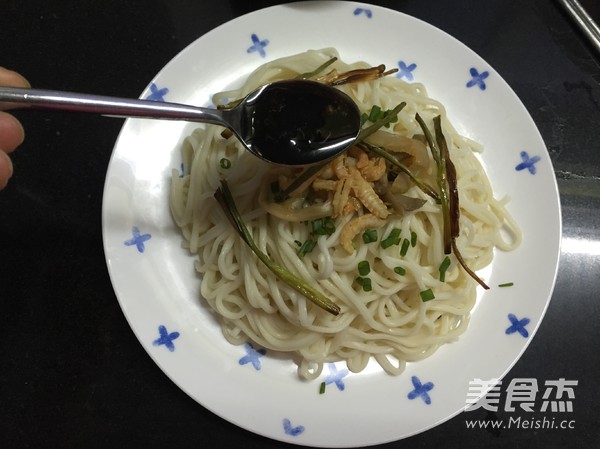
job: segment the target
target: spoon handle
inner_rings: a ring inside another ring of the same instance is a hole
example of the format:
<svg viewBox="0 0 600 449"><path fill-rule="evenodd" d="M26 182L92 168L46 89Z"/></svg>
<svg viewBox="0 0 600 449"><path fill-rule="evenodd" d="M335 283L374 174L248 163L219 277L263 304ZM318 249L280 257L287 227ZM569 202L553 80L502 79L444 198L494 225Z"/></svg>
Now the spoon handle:
<svg viewBox="0 0 600 449"><path fill-rule="evenodd" d="M224 120L223 113L219 110L159 101L128 99L115 97L94 95L60 91L25 88L0 87L0 102L4 102L25 104L36 108L96 113L109 116L179 120L191 121L231 126Z"/></svg>

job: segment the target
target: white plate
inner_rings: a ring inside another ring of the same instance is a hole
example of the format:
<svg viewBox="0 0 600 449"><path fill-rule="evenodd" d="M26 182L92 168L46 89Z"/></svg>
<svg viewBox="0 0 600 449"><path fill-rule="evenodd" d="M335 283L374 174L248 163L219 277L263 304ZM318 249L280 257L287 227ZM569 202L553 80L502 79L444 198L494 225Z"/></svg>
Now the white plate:
<svg viewBox="0 0 600 449"><path fill-rule="evenodd" d="M197 125L165 121L127 120L116 144L106 179L103 209L103 231L107 263L116 294L133 331L155 362L179 387L205 407L240 427L276 439L297 444L327 447L348 447L377 444L403 438L438 425L464 409L470 380L502 378L522 354L539 325L551 296L558 263L561 227L558 193L548 152L530 116L511 89L489 65L461 43L436 28L404 14L372 5L335 1L312 1L272 7L237 18L206 34L180 53L158 74L141 96L207 106L213 93L231 86L266 61L310 49L336 47L345 61L361 60L401 68L400 75L426 85L431 96L443 101L457 130L486 146L482 158L498 197L507 194L512 198L509 209L523 229L525 241L517 251L497 254L487 279L492 289L479 296L468 331L455 343L444 346L429 359L409 365L403 375L394 378L381 372L343 375L342 366L327 366L321 378L311 383L298 380L293 363L283 358L255 353L250 348L226 343L216 322L199 297L199 280L193 269L193 258L180 248L181 237L169 214L168 197L170 170L180 167L180 142ZM319 384L328 382L324 395L319 393ZM513 287L497 288L503 282L515 282Z"/></svg>

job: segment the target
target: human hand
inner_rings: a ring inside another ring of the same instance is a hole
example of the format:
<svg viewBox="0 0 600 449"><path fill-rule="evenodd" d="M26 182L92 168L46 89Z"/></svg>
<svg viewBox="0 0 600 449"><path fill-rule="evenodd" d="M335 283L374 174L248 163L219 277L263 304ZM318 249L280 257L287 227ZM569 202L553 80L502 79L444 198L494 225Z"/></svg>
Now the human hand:
<svg viewBox="0 0 600 449"><path fill-rule="evenodd" d="M20 122L12 115L4 111L11 108L12 105L0 104L0 190L5 187L13 172L13 168L11 160L8 154L15 150L24 140L24 130ZM26 79L16 72L0 67L0 86L27 87L31 87Z"/></svg>

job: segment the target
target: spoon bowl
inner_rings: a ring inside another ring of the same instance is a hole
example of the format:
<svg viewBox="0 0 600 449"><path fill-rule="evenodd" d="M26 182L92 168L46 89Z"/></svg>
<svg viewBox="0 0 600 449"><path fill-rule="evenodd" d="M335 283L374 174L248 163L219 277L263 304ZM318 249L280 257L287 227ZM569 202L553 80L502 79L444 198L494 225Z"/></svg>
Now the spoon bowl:
<svg viewBox="0 0 600 449"><path fill-rule="evenodd" d="M252 92L231 109L212 109L181 104L146 100L137 100L59 91L24 88L0 87L0 102L24 104L35 108L97 113L111 116L192 121L220 125L230 129L248 150L263 160L282 165L310 165L331 159L347 148L354 142L360 131L360 112L351 98L337 89L318 82L303 80L284 80L265 85Z"/></svg>

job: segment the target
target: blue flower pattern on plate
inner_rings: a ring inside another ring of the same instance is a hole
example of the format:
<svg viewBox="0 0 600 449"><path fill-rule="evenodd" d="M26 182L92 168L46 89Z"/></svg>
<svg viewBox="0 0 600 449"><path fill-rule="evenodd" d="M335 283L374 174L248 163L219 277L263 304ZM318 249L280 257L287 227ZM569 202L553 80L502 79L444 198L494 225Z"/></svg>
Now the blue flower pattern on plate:
<svg viewBox="0 0 600 449"><path fill-rule="evenodd" d="M430 405L431 403L431 399L428 392L434 388L434 384L431 382L426 382L424 385L417 376L412 376L411 379L414 389L408 393L407 397L411 400L421 397L425 403L425 404Z"/></svg>
<svg viewBox="0 0 600 449"><path fill-rule="evenodd" d="M412 72L416 69L417 65L414 63L408 64L407 66L405 62L401 60L398 63L399 70L396 76L396 77L401 78L406 78L407 81L411 81L415 78Z"/></svg>
<svg viewBox="0 0 600 449"><path fill-rule="evenodd" d="M253 44L247 49L247 53L251 53L258 52L262 58L266 57L265 47L270 43L268 39L260 40L258 36L256 34L252 34L251 39Z"/></svg>
<svg viewBox="0 0 600 449"><path fill-rule="evenodd" d="M164 325L160 325L158 329L160 337L153 341L153 346L159 346L163 345L171 352L175 351L175 347L173 343L175 339L179 338L180 334L179 332L173 332L169 333Z"/></svg>
<svg viewBox="0 0 600 449"><path fill-rule="evenodd" d="M515 168L516 171L520 171L526 169L533 175L535 175L537 171L535 164L539 162L542 159L538 156L530 157L526 151L521 151L520 155L522 162L518 164Z"/></svg>
<svg viewBox="0 0 600 449"><path fill-rule="evenodd" d="M484 71L480 73L476 68L470 68L470 74L472 78L471 80L467 82L466 87L469 88L476 86L478 86L481 90L485 90L487 86L484 80L489 76L489 71Z"/></svg>
<svg viewBox="0 0 600 449"><path fill-rule="evenodd" d="M371 19L372 17L372 12L370 9L364 8L356 8L353 13L356 16L360 16L358 15L364 14L367 18Z"/></svg>
<svg viewBox="0 0 600 449"><path fill-rule="evenodd" d="M260 358L266 354L266 349L260 349L258 350L254 348L252 344L248 342L244 346L245 352L246 350L246 355L239 359L239 364L242 365L251 364L258 371L262 369Z"/></svg>
<svg viewBox="0 0 600 449"><path fill-rule="evenodd" d="M529 335L529 333L525 327L525 326L529 324L530 320L529 318L524 318L519 320L513 313L508 314L508 318L512 325L508 327L505 332L508 335L518 332L522 337L527 338Z"/></svg>
<svg viewBox="0 0 600 449"><path fill-rule="evenodd" d="M338 371L337 366L333 363L328 363L330 374L326 378L324 382L327 385L334 383L338 389L338 390L342 391L346 388L343 380L349 373L348 369L343 369Z"/></svg>
<svg viewBox="0 0 600 449"><path fill-rule="evenodd" d="M151 93L150 94L147 98L147 100L158 101L163 102L165 101L164 97L169 91L170 90L166 87L162 88L159 89L158 87L155 83L151 83L150 88Z"/></svg>
<svg viewBox="0 0 600 449"><path fill-rule="evenodd" d="M151 234L141 234L141 233L138 227L134 226L132 229L132 238L125 241L124 244L127 246L136 246L138 251L142 254L145 250L145 243L152 238Z"/></svg>
<svg viewBox="0 0 600 449"><path fill-rule="evenodd" d="M304 432L305 430L304 426L301 425L293 427L289 419L285 418L283 421L283 427L285 434L296 437L297 436Z"/></svg>

